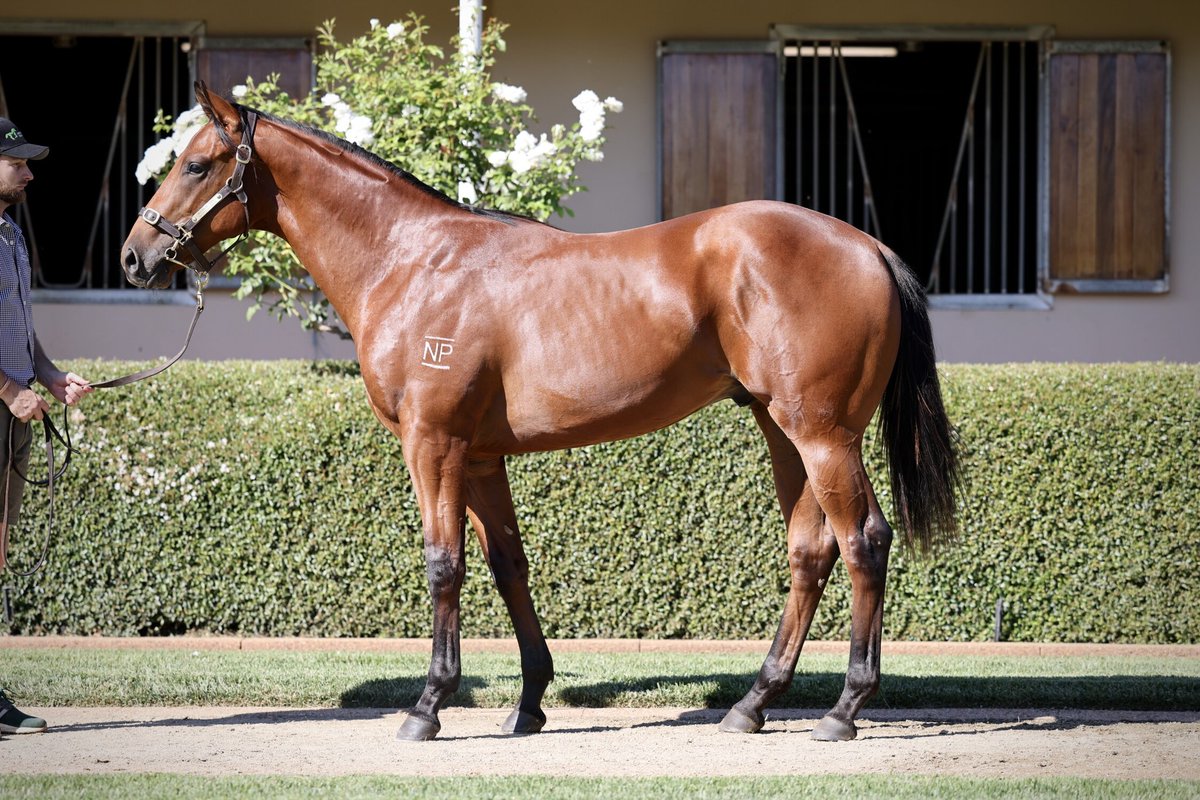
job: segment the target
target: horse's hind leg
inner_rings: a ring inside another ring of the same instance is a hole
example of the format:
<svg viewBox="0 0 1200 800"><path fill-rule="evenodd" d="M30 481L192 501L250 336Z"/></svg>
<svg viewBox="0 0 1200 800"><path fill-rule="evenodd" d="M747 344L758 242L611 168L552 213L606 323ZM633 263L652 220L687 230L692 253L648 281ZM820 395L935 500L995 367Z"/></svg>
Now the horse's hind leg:
<svg viewBox="0 0 1200 800"><path fill-rule="evenodd" d="M514 627L520 650L523 685L519 702L501 729L506 733L537 733L547 720L540 706L545 690L553 677L553 663L530 594L528 580L528 561L523 550L503 459L471 464L468 473L467 511L484 552L499 592L506 605Z"/></svg>
<svg viewBox="0 0 1200 800"><path fill-rule="evenodd" d="M819 439L798 442L798 448L807 468L811 486L834 534L840 554L847 567L852 587L850 659L843 692L836 705L817 725L812 737L821 740L850 740L857 735L854 720L863 706L878 690L880 678L880 651L882 635L884 587L889 553L893 534L880 509L861 460L861 436L845 429L835 429L832 433Z"/></svg>
<svg viewBox="0 0 1200 800"><path fill-rule="evenodd" d="M759 402L751 407L767 441L772 462L777 494L787 528L788 554L791 584L781 622L769 653L751 690L729 711L719 729L729 732L756 732L763 726L763 709L790 686L798 658L828 577L837 558L837 544L807 479L805 468L795 447Z"/></svg>

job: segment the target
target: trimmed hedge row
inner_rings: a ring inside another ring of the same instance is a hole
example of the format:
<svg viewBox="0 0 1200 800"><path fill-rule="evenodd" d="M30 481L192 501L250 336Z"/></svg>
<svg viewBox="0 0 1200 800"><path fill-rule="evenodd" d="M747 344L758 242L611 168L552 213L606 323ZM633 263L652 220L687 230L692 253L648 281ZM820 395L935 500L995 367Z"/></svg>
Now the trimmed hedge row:
<svg viewBox="0 0 1200 800"><path fill-rule="evenodd" d="M133 388L95 393L70 414L78 455L59 486L58 519L46 570L31 580L15 580L13 633L177 634L186 632L335 636L428 636L431 618L417 512L399 443L374 420L353 363L191 362ZM885 636L898 639L975 640L991 638L997 599L1004 599L1003 635L1012 641L1200 642L1200 366L1140 365L946 366L943 382L948 410L963 440L967 488L960 507L964 527L958 541L927 556L897 546L889 575ZM724 402L656 434L625 442L510 459L509 470L531 566L534 595L548 637L770 637L777 626L787 587L784 538L765 447L749 412ZM472 536L463 601L464 636L509 636L512 630ZM849 582L839 565L812 626L813 638L847 637ZM44 491L29 489L24 520L12 533L11 557L18 566L32 564L46 523ZM76 361L71 368L94 379L124 372L133 364ZM870 472L885 510L890 502L880 452L869 442Z"/></svg>

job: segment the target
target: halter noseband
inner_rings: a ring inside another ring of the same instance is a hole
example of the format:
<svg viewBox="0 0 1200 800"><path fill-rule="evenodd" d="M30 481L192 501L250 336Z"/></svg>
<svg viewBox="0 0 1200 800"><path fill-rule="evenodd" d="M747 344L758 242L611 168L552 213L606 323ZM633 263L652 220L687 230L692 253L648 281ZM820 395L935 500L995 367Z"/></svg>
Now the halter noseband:
<svg viewBox="0 0 1200 800"><path fill-rule="evenodd" d="M177 225L164 218L159 212L149 207L142 208L139 213L140 219L174 240L163 255L168 261L196 271L204 280L216 263L243 240L248 235L250 228L248 201L242 176L253 155L253 135L258 115L248 109L243 117L242 141L235 149L235 166L232 174L218 191L188 219ZM193 229L231 196L241 202L246 220L246 230L231 244L210 262L193 237ZM193 259L193 264L186 264L178 260L181 247L186 249Z"/></svg>

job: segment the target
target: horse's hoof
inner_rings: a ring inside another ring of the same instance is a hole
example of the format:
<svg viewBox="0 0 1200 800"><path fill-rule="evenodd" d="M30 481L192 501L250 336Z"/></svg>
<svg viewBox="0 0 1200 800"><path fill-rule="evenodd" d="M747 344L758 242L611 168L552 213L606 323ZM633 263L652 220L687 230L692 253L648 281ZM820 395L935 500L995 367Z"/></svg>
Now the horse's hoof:
<svg viewBox="0 0 1200 800"><path fill-rule="evenodd" d="M741 733L757 733L763 726L764 720L761 714L757 714L753 717L746 714L734 707L726 714L719 727L720 732Z"/></svg>
<svg viewBox="0 0 1200 800"><path fill-rule="evenodd" d="M437 720L410 714L403 723L397 734L397 739L407 741L426 741L434 739L440 731L441 725Z"/></svg>
<svg viewBox="0 0 1200 800"><path fill-rule="evenodd" d="M812 739L820 741L849 741L855 739L857 735L857 729L853 722L845 722L826 715L817 724L812 732Z"/></svg>
<svg viewBox="0 0 1200 800"><path fill-rule="evenodd" d="M518 709L514 709L502 726L501 731L506 734L532 734L540 732L545 725L545 715L539 716L522 711Z"/></svg>

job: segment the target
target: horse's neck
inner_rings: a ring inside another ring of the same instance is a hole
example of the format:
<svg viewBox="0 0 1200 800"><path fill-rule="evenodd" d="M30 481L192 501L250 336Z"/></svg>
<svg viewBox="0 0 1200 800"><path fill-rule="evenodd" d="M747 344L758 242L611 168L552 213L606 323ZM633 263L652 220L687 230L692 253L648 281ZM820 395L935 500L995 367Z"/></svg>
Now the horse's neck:
<svg viewBox="0 0 1200 800"><path fill-rule="evenodd" d="M401 290L415 268L426 261L423 244L429 236L405 235L402 229L411 221L420 219L423 228L462 212L384 167L373 163L306 132L275 124L261 152L278 188L273 232L287 240L297 256L353 334L361 307L374 288L387 279L390 289Z"/></svg>

